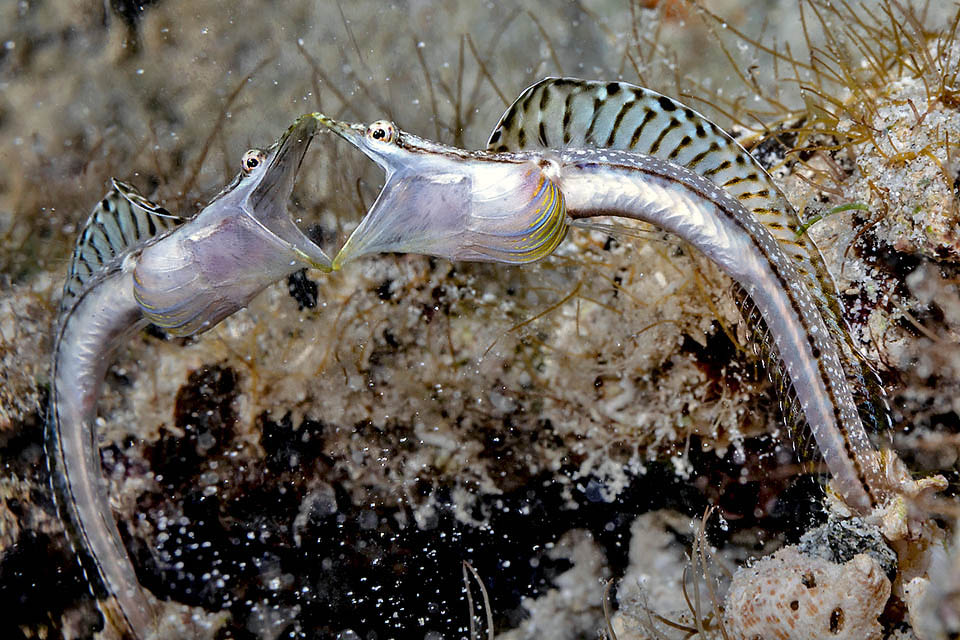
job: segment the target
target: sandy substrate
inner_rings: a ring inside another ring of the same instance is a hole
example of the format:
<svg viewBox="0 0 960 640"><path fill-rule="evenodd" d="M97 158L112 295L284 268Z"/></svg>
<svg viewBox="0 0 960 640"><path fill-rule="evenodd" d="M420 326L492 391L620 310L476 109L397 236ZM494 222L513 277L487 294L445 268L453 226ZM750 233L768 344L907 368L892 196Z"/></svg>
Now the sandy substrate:
<svg viewBox="0 0 960 640"><path fill-rule="evenodd" d="M686 636L644 616L657 611L697 628L682 593L683 568L706 505L718 506L707 528L720 595L745 558L770 553L826 519L820 487L797 464L761 363L753 356L725 277L703 256L661 232L644 228L634 237L575 231L554 256L528 268L454 263L417 256L384 256L275 285L236 315L201 337L183 340L145 331L120 350L100 403L99 435L116 517L143 584L160 598L231 615L222 638L467 638L470 628L463 561L468 561L487 588L496 632L502 638L583 638L605 629L603 600L622 610L611 623L620 638ZM706 3L727 23L706 22L682 2L663 2L661 11L605 2L520 2L513 8L475 3L440 10L431 3L200 3L160 0L126 22L107 2L9 2L0 7L0 387L0 601L15 614L0 621L3 637L91 637L99 617L53 511L42 454L52 326L76 231L115 175L173 211L191 215L235 173L245 148L268 145L300 113L316 110L360 122L390 117L406 130L466 147L481 147L507 102L537 78L561 74L639 82L689 102L725 126L756 124L741 109L768 107L731 67L718 43L725 43L737 69L772 96L770 77L792 75L731 30L772 37L806 61L793 1L760 12L733 0ZM783 144L766 143L763 157L795 206L820 221L810 227L836 277L858 343L883 375L898 426L894 440L912 471L956 478L960 374L956 157L960 118L955 93L930 99L930 83L903 68L888 71L866 128L875 135L785 159ZM334 253L375 197L383 177L364 158L327 134L314 141L294 194L295 220ZM883 610L889 592L872 561L851 559L856 568ZM858 123L821 118L836 136L806 142L829 147ZM787 87L778 99L797 107L770 118L790 122L804 103ZM478 585L468 579L478 628L487 625ZM933 45L928 55L955 65L958 52ZM624 580L608 599L603 586L609 578ZM886 620L882 633L909 633ZM853 89L835 100L858 101Z"/></svg>

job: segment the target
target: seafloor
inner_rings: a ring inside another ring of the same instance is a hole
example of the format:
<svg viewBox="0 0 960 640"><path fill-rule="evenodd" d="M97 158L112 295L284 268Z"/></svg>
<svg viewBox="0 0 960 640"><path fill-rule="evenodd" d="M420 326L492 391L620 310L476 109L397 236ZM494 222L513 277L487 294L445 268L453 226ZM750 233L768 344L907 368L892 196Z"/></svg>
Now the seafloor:
<svg viewBox="0 0 960 640"><path fill-rule="evenodd" d="M308 271L276 286L202 337L175 340L148 329L120 349L100 403L98 429L116 517L142 583L159 598L230 615L216 638L486 638L489 613L498 638L740 637L736 619L720 629L713 611L738 565L790 544L827 519L821 484L799 463L724 277L707 259L669 236L644 227L629 235L574 231L556 254L536 265L511 268L398 255L363 260L331 275ZM380 2L7 1L0 6L0 587L0 638L90 638L103 624L52 507L42 444L48 394L52 326L76 231L115 175L174 212L191 215L236 173L244 149L270 144L299 113L317 110L357 122L389 117L406 130L470 148L480 147L510 99L546 74L634 81L687 101L754 145L771 122L758 154L807 218L838 283L857 342L881 374L894 412L894 443L913 473L946 475L951 487L931 510L948 529L954 515L960 421L960 319L958 205L960 120L954 12L946 3L854 2L838 9L817 1L704 1L720 22L681 0L486 3ZM791 637L931 637L949 628L950 579L940 577L937 606L909 609L868 555L858 555L839 572L831 561L808 569L832 585L821 601L849 594L877 608L824 622L812 615ZM382 176L363 157L327 134L315 139L295 189L295 218L333 253L375 198ZM756 573L794 563L792 546ZM713 505L703 538L700 517Z"/></svg>

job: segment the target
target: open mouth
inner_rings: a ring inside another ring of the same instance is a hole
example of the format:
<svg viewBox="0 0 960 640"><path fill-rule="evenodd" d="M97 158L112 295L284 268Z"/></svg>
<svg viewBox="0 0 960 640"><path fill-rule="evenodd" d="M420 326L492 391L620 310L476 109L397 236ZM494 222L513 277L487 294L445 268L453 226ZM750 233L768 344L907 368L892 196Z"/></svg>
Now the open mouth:
<svg viewBox="0 0 960 640"><path fill-rule="evenodd" d="M335 271L349 261L375 253L394 252L428 255L452 260L522 264L537 261L551 254L564 239L568 227L565 198L551 176L549 164L521 158L479 160L479 152L467 152L403 132L390 122L381 119L369 125L343 123L319 114L313 114L317 121L372 159L385 171L386 181L376 200L333 260L332 267Z"/></svg>
<svg viewBox="0 0 960 640"><path fill-rule="evenodd" d="M392 198L386 195L396 190L390 179L396 170L382 153L378 153L366 139L367 125L343 122L328 117L321 113L312 114L317 122L362 152L387 172L387 180L376 201L358 226L351 234L332 261L332 270L338 270L346 263L362 256L385 251L394 251L417 252L418 246L400 246L414 237L415 221L406 221L413 224L404 224L401 219L405 219L402 213L404 207L397 206L385 207L379 205L384 199L389 200L396 205L398 201L397 194ZM394 219L392 224L385 224L381 219L385 214ZM399 232L399 227L403 227L403 233Z"/></svg>
<svg viewBox="0 0 960 640"><path fill-rule="evenodd" d="M259 180L251 186L243 209L266 230L287 244L297 256L314 268L331 271L333 263L327 254L299 229L290 216L287 207L298 172L310 143L317 130L317 119L310 114L299 118L268 151L264 161L267 165Z"/></svg>

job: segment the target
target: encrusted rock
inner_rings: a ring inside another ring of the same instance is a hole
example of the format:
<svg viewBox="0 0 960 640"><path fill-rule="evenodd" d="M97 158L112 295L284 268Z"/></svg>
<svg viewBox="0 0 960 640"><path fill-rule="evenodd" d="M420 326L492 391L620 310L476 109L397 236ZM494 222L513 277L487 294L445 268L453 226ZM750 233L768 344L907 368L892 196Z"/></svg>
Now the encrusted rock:
<svg viewBox="0 0 960 640"><path fill-rule="evenodd" d="M860 553L864 553L876 559L887 577L893 579L897 569L897 557L895 552L886 544L880 530L875 526L868 524L861 517L848 519L833 520L804 534L798 545L799 550L805 554L819 557L837 563L846 563Z"/></svg>
<svg viewBox="0 0 960 640"><path fill-rule="evenodd" d="M843 564L801 553L797 547L790 546L737 571L727 596L725 611L725 624L730 637L746 640L818 640L824 638L839 640L868 640L882 638L882 629L878 619L890 595L891 585L878 561L868 554L859 554Z"/></svg>

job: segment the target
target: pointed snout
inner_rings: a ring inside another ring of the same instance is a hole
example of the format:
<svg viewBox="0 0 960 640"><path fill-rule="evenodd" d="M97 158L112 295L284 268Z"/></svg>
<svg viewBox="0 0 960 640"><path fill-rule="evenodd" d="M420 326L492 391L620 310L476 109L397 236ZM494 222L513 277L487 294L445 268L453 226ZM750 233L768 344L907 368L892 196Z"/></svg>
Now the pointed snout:
<svg viewBox="0 0 960 640"><path fill-rule="evenodd" d="M386 153L382 145L372 144L367 135L368 126L361 123L350 123L338 121L319 113L311 114L320 124L340 137L362 152L389 173L392 169L391 155Z"/></svg>
<svg viewBox="0 0 960 640"><path fill-rule="evenodd" d="M288 129L268 154L266 161L268 165L266 171L251 195L250 202L254 208L261 206L267 198L281 198L285 201L291 194L298 171L311 141L317 130L317 121L309 116L300 116Z"/></svg>
<svg viewBox="0 0 960 640"><path fill-rule="evenodd" d="M362 149L366 146L362 144L366 129L365 125L357 123L348 123L339 121L328 117L321 113L313 113L312 116L318 123L336 134L356 147Z"/></svg>
<svg viewBox="0 0 960 640"><path fill-rule="evenodd" d="M303 233L290 218L287 207L297 175L309 145L317 131L317 120L309 114L297 119L269 151L265 159L266 169L251 191L247 204L248 213L265 229L289 245L296 258L315 268L329 271L331 264L329 256Z"/></svg>

